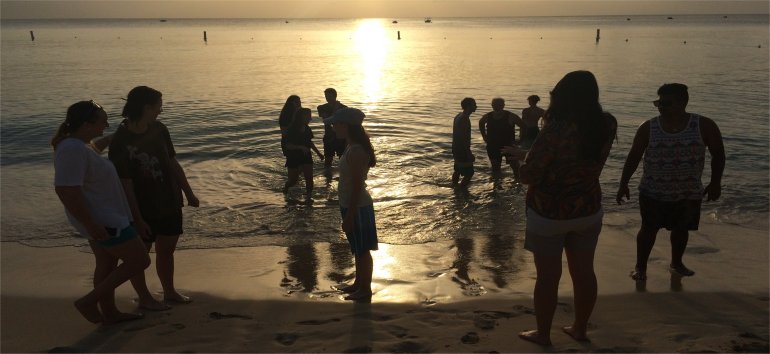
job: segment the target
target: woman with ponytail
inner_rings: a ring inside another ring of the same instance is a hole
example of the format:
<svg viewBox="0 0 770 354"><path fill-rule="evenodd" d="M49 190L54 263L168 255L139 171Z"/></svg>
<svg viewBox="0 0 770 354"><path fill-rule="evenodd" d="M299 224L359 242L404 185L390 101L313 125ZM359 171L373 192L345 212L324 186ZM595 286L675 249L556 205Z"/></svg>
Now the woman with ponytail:
<svg viewBox="0 0 770 354"><path fill-rule="evenodd" d="M533 252L537 275L534 293L534 301L537 329L518 333L521 338L542 345L551 345L550 330L556 306L562 267L562 252L566 254L570 274L573 282L575 318L572 324L561 329L577 341L587 341L587 324L596 301L597 283L593 267L594 253L602 225L602 195L599 178L616 134L617 122L613 116L603 111L599 101L599 89L594 75L587 71L575 71L564 76L551 91L550 105L545 114L546 123L528 152L514 147L505 148L506 152L517 158L525 158L525 162L520 168L521 182L528 185L526 199L527 213L525 248Z"/></svg>
<svg viewBox="0 0 770 354"><path fill-rule="evenodd" d="M132 215L118 175L112 163L99 155L91 144L93 139L102 135L105 128L109 126L106 112L97 104L92 101L81 101L70 106L65 119L50 142L55 152L54 162L55 172L54 182L55 191L64 206L67 217L80 235L88 239L96 261L93 279L94 289L73 303L78 311L88 320L95 323L109 324L141 318L142 314L124 313L119 311L115 305L114 290L121 284L144 271L150 265L150 258L131 223Z"/></svg>
<svg viewBox="0 0 770 354"><path fill-rule="evenodd" d="M129 92L121 115L126 118L116 131L109 148L109 157L114 164L121 179L139 234L145 242L149 252L155 242L156 268L163 291L165 302L188 303L192 299L177 292L174 283L174 254L179 237L183 233L182 220L182 191L191 207L199 207L199 202L188 182L182 167L175 158L175 150L167 127L157 119L162 110L163 101L161 92L146 86L137 86ZM139 296L140 307L152 310L164 310L170 308L167 304L159 302L153 298L143 281L133 283Z"/></svg>
<svg viewBox="0 0 770 354"><path fill-rule="evenodd" d="M371 285L373 270L373 261L370 251L378 249L378 243L373 201L366 189L366 181L369 168L376 166L376 158L370 139L362 125L365 116L363 112L354 108L342 108L323 122L327 124L331 124L336 136L346 141L346 148L340 159L338 191L342 218L342 229L348 240L355 259L355 265L356 273L354 283L339 290L349 294L344 299L356 301L367 301L371 299L372 293Z"/></svg>

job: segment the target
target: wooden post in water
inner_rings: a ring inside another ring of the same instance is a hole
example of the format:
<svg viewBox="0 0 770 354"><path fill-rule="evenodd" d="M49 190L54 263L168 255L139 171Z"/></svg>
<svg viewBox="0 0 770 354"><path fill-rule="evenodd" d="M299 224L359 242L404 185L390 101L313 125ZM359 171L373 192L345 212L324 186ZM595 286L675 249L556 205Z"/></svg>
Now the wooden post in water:
<svg viewBox="0 0 770 354"><path fill-rule="evenodd" d="M600 29L597 29L596 34L596 43L598 43L600 39Z"/></svg>
<svg viewBox="0 0 770 354"><path fill-rule="evenodd" d="M35 38L34 33L31 29L30 32L31 41L35 41Z"/></svg>
<svg viewBox="0 0 770 354"><path fill-rule="evenodd" d="M205 31L203 31L203 38L204 42L207 42L207 32Z"/></svg>
<svg viewBox="0 0 770 354"><path fill-rule="evenodd" d="M398 40L401 40L400 31L397 31L397 36Z"/></svg>

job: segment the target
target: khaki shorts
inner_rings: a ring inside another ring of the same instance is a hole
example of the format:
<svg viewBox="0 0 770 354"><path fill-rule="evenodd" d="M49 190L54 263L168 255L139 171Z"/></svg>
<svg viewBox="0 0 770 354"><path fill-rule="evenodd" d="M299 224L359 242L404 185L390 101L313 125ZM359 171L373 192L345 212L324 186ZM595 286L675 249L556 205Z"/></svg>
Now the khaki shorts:
<svg viewBox="0 0 770 354"><path fill-rule="evenodd" d="M598 241L598 237L602 229L602 218L603 214L568 221L558 220L545 221L549 220L536 215L530 208L527 212L527 225L525 235L525 246L524 248L534 253L545 255L560 255L564 249L572 251L594 251ZM548 231L538 226L547 221L549 224Z"/></svg>

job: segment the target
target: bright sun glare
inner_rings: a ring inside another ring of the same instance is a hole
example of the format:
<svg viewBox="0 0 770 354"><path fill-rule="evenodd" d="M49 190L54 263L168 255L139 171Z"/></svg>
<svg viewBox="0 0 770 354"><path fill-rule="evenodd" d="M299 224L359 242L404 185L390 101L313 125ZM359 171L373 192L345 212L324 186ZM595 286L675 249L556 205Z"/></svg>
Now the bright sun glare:
<svg viewBox="0 0 770 354"><path fill-rule="evenodd" d="M365 108L369 109L376 108L377 103L382 99L382 72L388 50L389 43L382 20L372 19L367 19L360 22L354 36L355 43L361 59L360 66L363 76L362 85L362 89L365 95Z"/></svg>

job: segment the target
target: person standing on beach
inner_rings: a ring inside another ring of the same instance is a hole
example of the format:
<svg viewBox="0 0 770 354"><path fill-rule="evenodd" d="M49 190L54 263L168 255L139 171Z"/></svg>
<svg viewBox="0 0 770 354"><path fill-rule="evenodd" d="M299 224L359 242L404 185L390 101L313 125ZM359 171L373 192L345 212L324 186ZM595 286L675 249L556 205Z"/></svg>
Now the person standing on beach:
<svg viewBox="0 0 770 354"><path fill-rule="evenodd" d="M515 132L516 126L522 128L524 124L520 117L513 113L504 109L506 103L503 99L498 97L493 99L491 103L493 110L483 115L479 122L479 127L482 137L486 144L486 148L492 169L492 173L496 175L500 173L503 156L501 153L501 149L506 146L511 146L515 144ZM510 157L505 155L506 163L510 165L515 179L519 180L519 164L518 160L509 158Z"/></svg>
<svg viewBox="0 0 770 354"><path fill-rule="evenodd" d="M557 303L559 282L562 274L562 252L566 255L574 293L574 323L561 329L575 340L587 341L587 325L595 304L597 295L597 282L594 270L594 255L603 220L602 197L599 178L609 154L617 128L617 121L611 114L604 112L599 102L599 89L594 75L587 71L574 71L564 76L552 90L550 104L545 116L548 121L528 152L514 146L505 148L505 152L518 159L526 158L520 169L522 183L527 184L525 248L533 252L537 276L534 292L534 301L537 329L519 333L520 338L542 345L551 345L550 331Z"/></svg>
<svg viewBox="0 0 770 354"><path fill-rule="evenodd" d="M108 156L115 166L124 188L138 232L146 244L148 253L155 242L156 262L156 270L163 289L165 302L188 303L192 300L177 291L174 284L174 254L179 237L183 233L182 222L182 208L183 203L181 192L184 192L189 206L198 207L200 202L193 192L181 166L175 158L175 150L167 127L156 119L162 111L162 93L146 86L137 86L129 92L121 115L126 118L117 129L109 148ZM131 280L139 296L139 306L152 310L163 310L169 308L167 304L159 303L153 299L144 281L144 273L140 282Z"/></svg>
<svg viewBox="0 0 770 354"><path fill-rule="evenodd" d="M284 194L288 193L289 188L293 186L297 183L301 169L305 178L306 188L306 200L312 200L313 182L313 161L311 150L317 154L321 160L324 158L313 142L313 134L311 129L308 125L311 119L311 110L308 108L301 108L295 112L292 123L287 127L285 143L286 155L286 166L288 170L288 179L283 189Z"/></svg>
<svg viewBox="0 0 770 354"><path fill-rule="evenodd" d="M281 135L281 146L282 154L286 157L285 139L286 141L286 131L288 127L291 123L293 118L296 111L301 108L301 100L299 96L295 95L290 95L287 99L280 113L279 118L279 124Z"/></svg>
<svg viewBox="0 0 770 354"><path fill-rule="evenodd" d="M522 149L529 149L536 138L539 132L540 121L546 111L536 105L540 101L540 97L536 95L532 95L528 97L529 107L522 109L522 120L524 124L521 126L520 133L520 143Z"/></svg>
<svg viewBox="0 0 770 354"><path fill-rule="evenodd" d="M687 86L679 83L663 84L657 91L659 98L653 102L660 115L643 123L638 129L624 166L616 199L620 205L624 196L628 200L630 196L628 184L640 161L644 158L643 171L639 187L639 204L642 224L637 236L637 256L635 268L629 275L636 281L645 281L647 277L647 262L660 228L670 229L671 256L670 271L683 276L693 276L695 272L686 267L682 261L689 237L689 230L698 230L702 197L706 195L707 201L718 200L721 195L721 180L725 164L725 153L721 133L715 122L708 118L685 111L689 98ZM704 167L706 147L711 155L711 182L704 188L701 179Z"/></svg>
<svg viewBox="0 0 770 354"><path fill-rule="evenodd" d="M461 175L463 178L459 185L464 188L467 187L474 172L473 164L476 158L471 151L471 130L470 115L475 112L477 107L476 102L473 98L467 97L461 101L462 111L453 119L453 128L452 153L454 161L454 172L452 176L452 186L457 187Z"/></svg>
<svg viewBox="0 0 770 354"><path fill-rule="evenodd" d="M365 114L360 110L353 108L342 108L323 122L331 125L336 136L346 141L346 148L340 159L338 188L341 214L342 218L342 229L346 236L355 260L355 279L352 285L342 288L343 292L348 293L345 300L364 301L371 299L372 293L371 285L373 270L373 260L370 251L378 249L377 232L372 198L366 189L366 180L369 169L376 165L375 153L369 137L362 124Z"/></svg>
<svg viewBox="0 0 770 354"><path fill-rule="evenodd" d="M151 261L131 222L132 214L118 175L112 163L99 155L91 143L94 138L101 136L105 128L109 126L106 112L97 104L92 101L81 101L70 106L64 121L51 141L55 154L54 161L55 173L54 178L55 192L64 206L68 220L78 231L80 235L87 238L96 262L93 277L94 289L73 303L78 310L89 322L109 324L142 318L142 314L124 313L118 310L115 303L114 290L129 279L143 273Z"/></svg>
<svg viewBox="0 0 770 354"><path fill-rule="evenodd" d="M342 156L346 147L345 140L336 136L334 131L329 124L324 123L324 128L323 145L325 158L324 163L325 167L330 167L335 156ZM324 93L327 103L318 106L317 109L319 116L324 120L332 116L337 110L348 107L338 101L337 100L337 91L333 88L327 88Z"/></svg>

